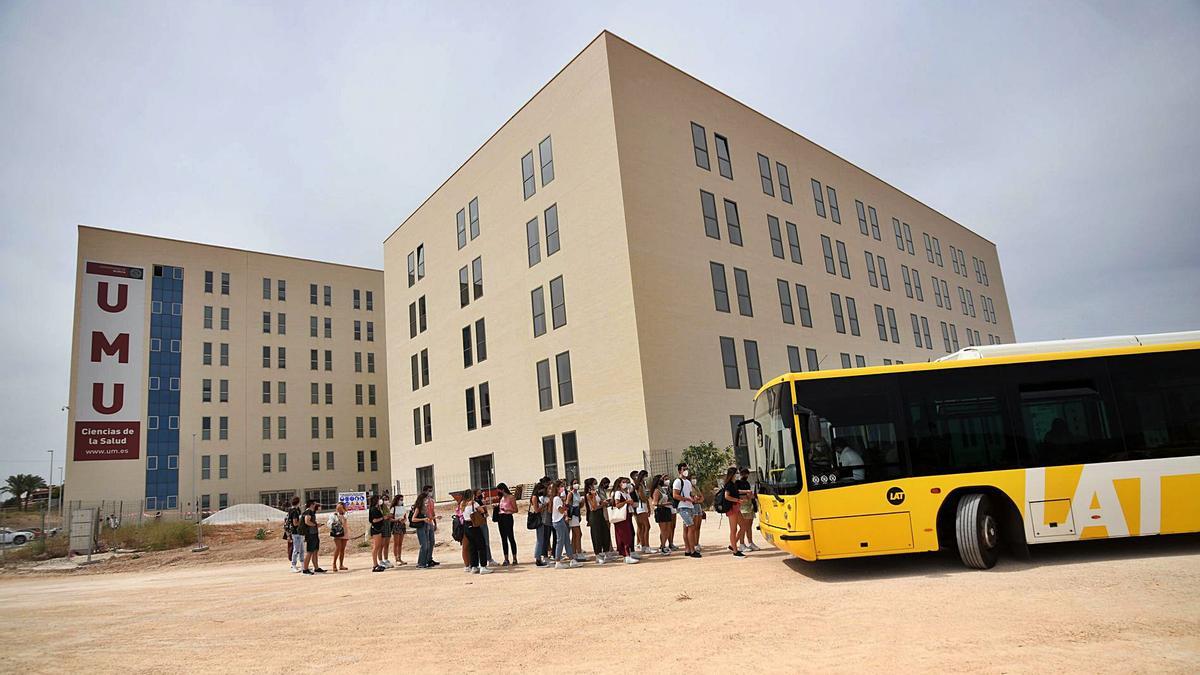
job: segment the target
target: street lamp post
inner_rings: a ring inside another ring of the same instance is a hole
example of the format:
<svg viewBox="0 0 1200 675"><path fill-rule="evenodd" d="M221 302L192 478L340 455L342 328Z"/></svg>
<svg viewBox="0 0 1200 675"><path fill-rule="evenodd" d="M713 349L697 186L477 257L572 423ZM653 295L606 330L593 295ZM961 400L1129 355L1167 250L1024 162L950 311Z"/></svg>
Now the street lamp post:
<svg viewBox="0 0 1200 675"><path fill-rule="evenodd" d="M65 517L65 504L63 492L65 484L65 466L59 466L60 476L60 521L63 521ZM63 524L65 527L65 522Z"/></svg>
<svg viewBox="0 0 1200 675"><path fill-rule="evenodd" d="M43 552L47 549L48 543L48 534L46 528L46 520L51 507L53 494L53 479L54 449L47 450L50 455L50 463L47 482L47 498L46 507L43 513L42 520L42 548Z"/></svg>

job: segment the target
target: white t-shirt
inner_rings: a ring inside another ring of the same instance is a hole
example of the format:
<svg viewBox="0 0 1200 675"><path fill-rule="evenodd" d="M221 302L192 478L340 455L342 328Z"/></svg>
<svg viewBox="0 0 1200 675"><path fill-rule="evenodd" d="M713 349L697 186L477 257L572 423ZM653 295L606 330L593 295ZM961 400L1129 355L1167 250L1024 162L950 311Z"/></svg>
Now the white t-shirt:
<svg viewBox="0 0 1200 675"><path fill-rule="evenodd" d="M613 502L627 501L631 499L631 495L627 492L619 490L616 490L613 495ZM628 514L629 511L629 505L622 506Z"/></svg>
<svg viewBox="0 0 1200 675"><path fill-rule="evenodd" d="M692 494L692 483L690 479L678 478L672 482L672 498L675 490L678 490L682 498L690 498ZM681 508L694 506L692 504L681 499L678 505Z"/></svg>
<svg viewBox="0 0 1200 675"><path fill-rule="evenodd" d="M477 507L474 501L472 499L463 509L463 524L470 527L470 522L471 516Z"/></svg>
<svg viewBox="0 0 1200 675"><path fill-rule="evenodd" d="M555 523L562 521L565 515L561 510L563 507L563 498L557 495L553 498L552 511L552 521Z"/></svg>

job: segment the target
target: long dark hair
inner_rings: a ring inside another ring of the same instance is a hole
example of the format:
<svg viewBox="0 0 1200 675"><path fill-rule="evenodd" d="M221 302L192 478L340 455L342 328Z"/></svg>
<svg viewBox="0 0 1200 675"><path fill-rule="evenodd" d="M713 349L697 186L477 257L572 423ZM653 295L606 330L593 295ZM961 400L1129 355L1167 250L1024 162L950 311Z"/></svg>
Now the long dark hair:
<svg viewBox="0 0 1200 675"><path fill-rule="evenodd" d="M506 484L502 482L497 485L496 489L502 493L507 496L511 496L511 492L509 488Z"/></svg>
<svg viewBox="0 0 1200 675"><path fill-rule="evenodd" d="M650 489L651 493L665 484L664 477L660 474L656 474L652 480Z"/></svg>
<svg viewBox="0 0 1200 675"><path fill-rule="evenodd" d="M369 507L373 509L378 507L380 500L380 496L374 493L370 498L368 503Z"/></svg>
<svg viewBox="0 0 1200 675"><path fill-rule="evenodd" d="M402 494L397 493L391 501L391 507L394 508L402 501Z"/></svg>

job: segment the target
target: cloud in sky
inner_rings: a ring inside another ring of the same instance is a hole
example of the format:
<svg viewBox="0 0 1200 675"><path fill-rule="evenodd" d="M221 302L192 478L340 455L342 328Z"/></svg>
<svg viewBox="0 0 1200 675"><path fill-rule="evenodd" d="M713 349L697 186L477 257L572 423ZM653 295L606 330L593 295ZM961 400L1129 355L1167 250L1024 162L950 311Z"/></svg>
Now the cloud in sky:
<svg viewBox="0 0 1200 675"><path fill-rule="evenodd" d="M69 366L76 225L80 223L354 264L382 266L382 239L526 100L604 27L746 103L945 213L997 243L1019 340L1200 328L1200 124L1200 6L1194 3L858 4L602 3L353 3L0 3L0 310L9 323L0 340L4 442L0 444L0 477L19 471L45 473L51 447L62 465Z"/></svg>

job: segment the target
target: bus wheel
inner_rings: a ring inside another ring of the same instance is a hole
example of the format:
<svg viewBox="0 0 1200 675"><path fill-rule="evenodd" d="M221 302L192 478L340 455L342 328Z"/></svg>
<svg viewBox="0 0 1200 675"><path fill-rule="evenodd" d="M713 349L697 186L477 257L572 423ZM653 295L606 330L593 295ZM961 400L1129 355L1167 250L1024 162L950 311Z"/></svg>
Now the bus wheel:
<svg viewBox="0 0 1200 675"><path fill-rule="evenodd" d="M958 551L962 561L966 566L977 569L991 569L996 563L1001 540L998 521L993 510L990 498L986 494L972 493L962 497L958 503L956 518L956 538Z"/></svg>

